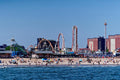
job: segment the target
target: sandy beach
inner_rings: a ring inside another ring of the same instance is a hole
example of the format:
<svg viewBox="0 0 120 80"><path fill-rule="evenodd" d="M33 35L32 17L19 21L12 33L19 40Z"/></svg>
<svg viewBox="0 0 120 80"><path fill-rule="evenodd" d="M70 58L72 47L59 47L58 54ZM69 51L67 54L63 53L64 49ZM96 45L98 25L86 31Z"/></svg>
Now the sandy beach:
<svg viewBox="0 0 120 80"><path fill-rule="evenodd" d="M58 66L66 66L77 65L75 66L84 65L120 65L120 58L88 58L90 59L86 58L48 58L47 60L37 59L23 58L14 58L8 59L4 58L6 59L0 59L0 66L53 66L51 65Z"/></svg>

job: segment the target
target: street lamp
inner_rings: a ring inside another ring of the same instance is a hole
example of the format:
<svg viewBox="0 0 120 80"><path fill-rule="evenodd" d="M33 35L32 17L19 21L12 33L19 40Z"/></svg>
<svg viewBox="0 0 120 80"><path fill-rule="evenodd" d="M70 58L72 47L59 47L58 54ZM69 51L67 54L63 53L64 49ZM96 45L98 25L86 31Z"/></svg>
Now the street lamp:
<svg viewBox="0 0 120 80"><path fill-rule="evenodd" d="M106 52L106 28L107 30L106 26L107 28L107 23L106 22L104 23L105 27L105 54Z"/></svg>

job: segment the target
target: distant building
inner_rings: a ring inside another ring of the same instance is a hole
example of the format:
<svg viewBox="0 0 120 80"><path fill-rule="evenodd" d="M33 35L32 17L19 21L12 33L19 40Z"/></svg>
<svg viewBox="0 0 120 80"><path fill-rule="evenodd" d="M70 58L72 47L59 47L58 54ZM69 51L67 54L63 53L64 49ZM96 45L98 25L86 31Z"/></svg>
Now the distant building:
<svg viewBox="0 0 120 80"><path fill-rule="evenodd" d="M4 45L0 45L0 51L4 51L7 46L7 44L2 44Z"/></svg>
<svg viewBox="0 0 120 80"><path fill-rule="evenodd" d="M105 49L105 41L104 37L101 37L97 38L88 38L87 43L88 41L88 48L92 51L99 51L97 50L104 51Z"/></svg>
<svg viewBox="0 0 120 80"><path fill-rule="evenodd" d="M0 58L10 58L12 53L12 51L8 51L4 50L6 51L0 51Z"/></svg>
<svg viewBox="0 0 120 80"><path fill-rule="evenodd" d="M104 37L99 37L98 40L98 50L103 51L105 51L105 41Z"/></svg>
<svg viewBox="0 0 120 80"><path fill-rule="evenodd" d="M42 41L40 45L40 48L43 49L50 48L50 44L46 41ZM56 46L56 41L54 40L47 40L50 41L50 42L52 45L54 49ZM44 39L45 38L37 38L37 45L38 45L40 41Z"/></svg>
<svg viewBox="0 0 120 80"><path fill-rule="evenodd" d="M2 44L4 45L0 45L0 58L7 58L11 57L12 51L8 50L6 50L7 44Z"/></svg>
<svg viewBox="0 0 120 80"><path fill-rule="evenodd" d="M105 49L105 41L104 37L100 37L98 38L88 38L87 42L88 48L92 51L98 51L99 50L104 51ZM110 52L112 52L119 48L120 48L120 34L115 34L117 35L109 35L107 39L106 40L106 49Z"/></svg>
<svg viewBox="0 0 120 80"><path fill-rule="evenodd" d="M117 35L109 35L107 41L107 45L110 52L113 52L115 49L120 48L120 34L115 34Z"/></svg>
<svg viewBox="0 0 120 80"><path fill-rule="evenodd" d="M88 48L92 51L98 51L98 38L89 38L88 40L87 38L87 42Z"/></svg>
<svg viewBox="0 0 120 80"><path fill-rule="evenodd" d="M88 48L80 48L78 52L81 53L91 53L90 49Z"/></svg>

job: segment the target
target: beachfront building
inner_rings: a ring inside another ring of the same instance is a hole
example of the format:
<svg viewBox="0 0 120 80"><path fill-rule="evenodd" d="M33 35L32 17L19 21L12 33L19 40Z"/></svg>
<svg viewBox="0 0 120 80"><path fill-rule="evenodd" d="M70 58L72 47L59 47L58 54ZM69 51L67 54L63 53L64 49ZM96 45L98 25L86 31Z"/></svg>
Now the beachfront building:
<svg viewBox="0 0 120 80"><path fill-rule="evenodd" d="M88 48L92 51L99 51L97 50L104 51L105 49L105 41L104 37L100 37L98 38L88 38L87 43Z"/></svg>
<svg viewBox="0 0 120 80"><path fill-rule="evenodd" d="M6 50L7 45L5 44L1 45L0 46L0 58L7 58L11 57L12 51L8 50Z"/></svg>
<svg viewBox="0 0 120 80"><path fill-rule="evenodd" d="M0 51L0 58L10 58L12 54L12 51Z"/></svg>
<svg viewBox="0 0 120 80"><path fill-rule="evenodd" d="M98 38L88 38L87 42L88 48L92 51L99 51L97 50L104 51L105 49L105 41L104 37L100 37ZM106 47L107 51L112 52L113 52L117 49L120 48L120 34L115 34L117 35L109 35L107 39L106 40Z"/></svg>
<svg viewBox="0 0 120 80"><path fill-rule="evenodd" d="M88 48L92 51L97 51L98 49L98 38L90 38L87 40Z"/></svg>
<svg viewBox="0 0 120 80"><path fill-rule="evenodd" d="M120 34L115 34L117 35L109 35L107 41L107 45L110 52L112 52L116 50L118 48L120 48Z"/></svg>

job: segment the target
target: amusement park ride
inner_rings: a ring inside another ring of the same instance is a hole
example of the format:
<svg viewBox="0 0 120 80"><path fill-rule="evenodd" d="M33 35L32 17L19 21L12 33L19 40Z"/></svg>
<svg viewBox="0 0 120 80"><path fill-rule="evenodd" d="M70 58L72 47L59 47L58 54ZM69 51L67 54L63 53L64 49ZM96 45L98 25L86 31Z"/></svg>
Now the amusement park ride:
<svg viewBox="0 0 120 80"><path fill-rule="evenodd" d="M79 53L78 52L78 40L77 42L78 36L78 31L77 26L73 26L72 33L72 46L71 51L67 52L65 47L65 43L64 36L62 33L59 33L58 38L56 42L57 48L57 50L54 48L50 41L46 39L42 39L35 48L32 46L34 45L30 45L27 49L27 53L29 53L28 49L29 51L29 49L34 48L34 51L36 51L37 54L37 52L41 53L45 53L43 52L48 53L50 53L50 51L42 51L38 50L41 48L41 43L45 41L48 43L49 43L49 45L51 48L51 53L58 54L62 54L71 53L71 52L75 54ZM62 38L62 48L60 48L60 35Z"/></svg>
<svg viewBox="0 0 120 80"><path fill-rule="evenodd" d="M62 33L61 32L58 36L57 42L58 50L59 52L64 54L65 52L65 42L64 37ZM62 49L60 51L60 43L59 39L60 41L60 36L62 36Z"/></svg>
<svg viewBox="0 0 120 80"><path fill-rule="evenodd" d="M23 56L23 55L27 55L28 52L24 50L26 49L22 47L23 46L18 45L14 38L11 39L10 51L12 51L12 57L16 55Z"/></svg>
<svg viewBox="0 0 120 80"><path fill-rule="evenodd" d="M76 26L74 26L72 32L72 51L76 53L77 51L78 53L78 44L77 39L78 37L77 33L78 35L78 30Z"/></svg>

